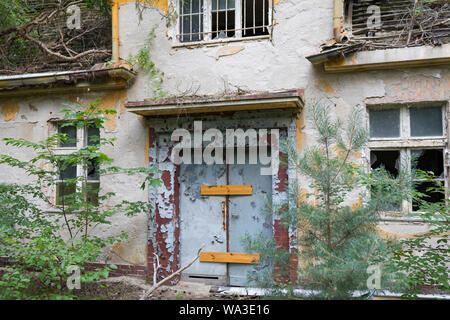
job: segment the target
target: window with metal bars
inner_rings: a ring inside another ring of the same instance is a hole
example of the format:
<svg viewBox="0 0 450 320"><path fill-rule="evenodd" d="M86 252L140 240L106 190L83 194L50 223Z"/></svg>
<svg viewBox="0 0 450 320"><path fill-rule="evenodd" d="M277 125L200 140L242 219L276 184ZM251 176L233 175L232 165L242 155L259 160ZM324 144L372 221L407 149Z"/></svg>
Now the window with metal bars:
<svg viewBox="0 0 450 320"><path fill-rule="evenodd" d="M179 18L179 31L177 37L180 42L192 42L223 39L230 38L241 38L270 35L272 26L272 16L273 0L179 0L178 6Z"/></svg>

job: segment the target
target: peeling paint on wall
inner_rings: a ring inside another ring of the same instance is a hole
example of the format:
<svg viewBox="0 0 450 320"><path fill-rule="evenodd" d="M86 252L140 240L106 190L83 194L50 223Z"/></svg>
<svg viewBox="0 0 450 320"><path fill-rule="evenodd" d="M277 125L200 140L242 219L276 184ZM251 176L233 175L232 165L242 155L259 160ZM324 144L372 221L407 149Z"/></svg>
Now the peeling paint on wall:
<svg viewBox="0 0 450 320"><path fill-rule="evenodd" d="M317 87L326 93L330 95L336 93L335 89L330 85L328 81L324 80L318 80L316 83Z"/></svg>
<svg viewBox="0 0 450 320"><path fill-rule="evenodd" d="M105 130L111 132L117 130L117 117L120 115L121 109L122 111L127 100L127 90L117 90L119 91L114 91L101 98L101 102L99 103L98 107L102 109L114 109L119 113L115 114L111 114L105 115L108 119L105 123Z"/></svg>
<svg viewBox="0 0 450 320"><path fill-rule="evenodd" d="M401 79L401 81L389 81L386 85L386 96L381 97L368 98L364 101L368 104L383 104L394 103L411 102L434 101L445 101L449 99L450 95L450 74L442 75L442 79L423 76L409 76L405 79Z"/></svg>
<svg viewBox="0 0 450 320"><path fill-rule="evenodd" d="M216 55L216 60L217 60L221 57L227 56L234 55L240 52L246 48L243 46L226 46L218 49Z"/></svg>

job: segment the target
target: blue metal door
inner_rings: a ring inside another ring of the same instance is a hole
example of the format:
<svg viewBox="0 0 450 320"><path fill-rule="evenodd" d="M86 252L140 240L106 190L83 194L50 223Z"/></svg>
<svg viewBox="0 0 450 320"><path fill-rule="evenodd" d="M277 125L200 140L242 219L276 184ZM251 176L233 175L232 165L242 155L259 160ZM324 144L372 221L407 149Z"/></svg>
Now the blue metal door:
<svg viewBox="0 0 450 320"><path fill-rule="evenodd" d="M269 239L273 236L273 230L272 217L261 213L267 207L267 200L271 198L272 182L272 177L260 174L261 165L252 165L248 164L238 165L231 164L227 165L189 165L181 164L180 169L180 263L182 267L190 262L197 253L198 249L203 246L203 252L221 252L248 253L243 242L244 235L256 236L260 234ZM206 283L213 283L237 286L247 286L247 272L260 272L272 266L260 264L213 263L196 261L193 265L184 272L183 276L185 280L199 280ZM253 190L252 195L202 196L199 189L203 185L211 186L230 185L251 185Z"/></svg>
<svg viewBox="0 0 450 320"><path fill-rule="evenodd" d="M229 245L228 252L246 253L246 247L243 241L243 237L247 234L251 236L262 234L264 238L269 239L273 237L273 229L272 216L263 213L267 206L267 201L271 199L272 189L272 177L260 174L261 165L230 165L228 172L230 185L252 185L254 193L250 196L229 196L229 234L228 232ZM248 286L247 277L248 272L261 272L267 268L271 268L271 265L264 265L262 260L259 265L245 264L229 264L228 269L229 285L234 286Z"/></svg>

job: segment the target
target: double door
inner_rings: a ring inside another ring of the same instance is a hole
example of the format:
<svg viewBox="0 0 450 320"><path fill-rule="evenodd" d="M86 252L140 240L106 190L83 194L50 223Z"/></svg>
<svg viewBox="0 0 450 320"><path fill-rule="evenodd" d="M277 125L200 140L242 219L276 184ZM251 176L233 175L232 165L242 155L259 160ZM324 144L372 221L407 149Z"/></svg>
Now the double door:
<svg viewBox="0 0 450 320"><path fill-rule="evenodd" d="M245 164L241 165L235 164L209 165L181 164L179 178L180 186L180 266L187 265L197 253L198 249L202 247L204 252L229 253L248 253L243 237L261 235L269 240L273 235L272 217L264 213L268 205L267 201L271 198L272 184L272 177L260 173L261 165ZM205 262L197 260L190 268L186 269L183 275L186 280L201 280L207 282L233 286L247 286L247 272L262 272L266 268L272 268L262 261L258 264L253 264L229 262ZM226 195L201 195L201 186L251 186L251 194L243 195L230 194Z"/></svg>

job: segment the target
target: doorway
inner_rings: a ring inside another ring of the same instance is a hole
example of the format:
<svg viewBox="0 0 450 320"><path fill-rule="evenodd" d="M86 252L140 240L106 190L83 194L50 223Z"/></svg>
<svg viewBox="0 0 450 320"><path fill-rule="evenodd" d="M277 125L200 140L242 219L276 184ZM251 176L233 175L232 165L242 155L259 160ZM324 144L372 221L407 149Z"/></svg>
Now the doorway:
<svg viewBox="0 0 450 320"><path fill-rule="evenodd" d="M255 236L260 234L267 239L273 238L273 216L262 213L267 206L267 202L272 196L272 176L260 174L261 164L221 164L209 165L181 164L179 177L180 191L180 265L187 265L203 245L203 252L232 253L249 253L243 240L245 235ZM214 262L203 262L198 260L184 272L183 278L189 281L199 281L212 284L236 286L244 286L248 285L247 276L248 272L261 272L265 269L273 267L261 261L257 264ZM201 195L201 186L251 186L251 194L243 195Z"/></svg>

